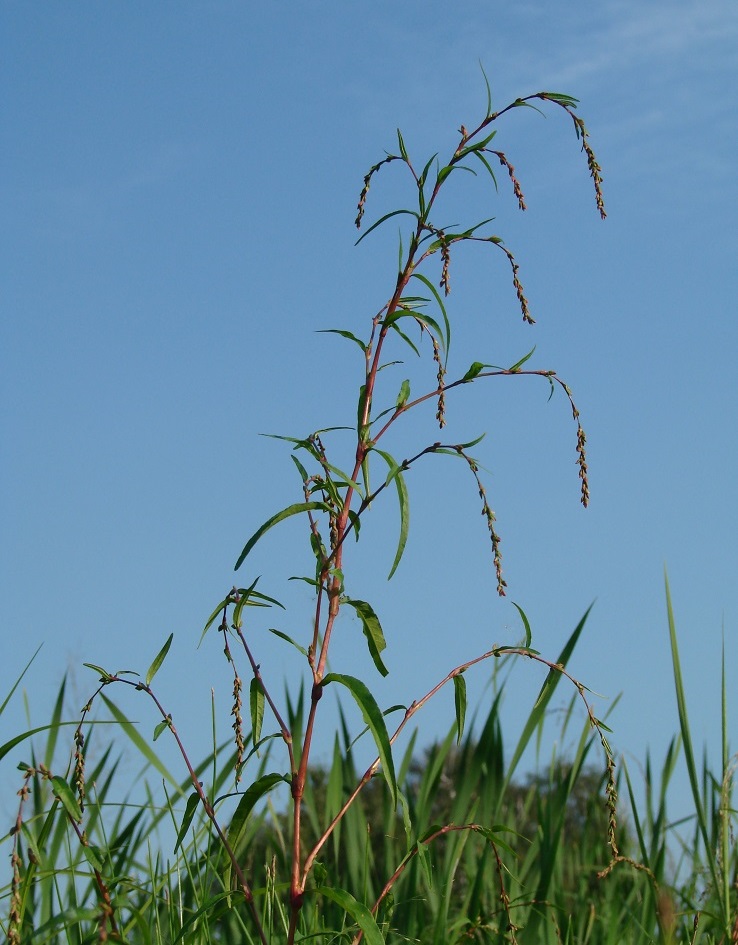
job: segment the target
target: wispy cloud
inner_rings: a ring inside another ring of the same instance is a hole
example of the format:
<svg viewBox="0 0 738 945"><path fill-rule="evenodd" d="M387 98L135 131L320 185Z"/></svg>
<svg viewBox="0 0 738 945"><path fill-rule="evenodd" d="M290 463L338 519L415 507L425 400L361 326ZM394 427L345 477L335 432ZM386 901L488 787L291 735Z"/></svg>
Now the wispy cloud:
<svg viewBox="0 0 738 945"><path fill-rule="evenodd" d="M546 64L557 80L567 85L596 80L626 69L658 73L663 79L674 73L684 74L708 56L712 72L738 68L738 5L732 0L715 0L699 3L688 0L661 0L655 3L645 4L631 0L608 0L595 6L585 31L576 31L577 47L565 43L547 48Z"/></svg>

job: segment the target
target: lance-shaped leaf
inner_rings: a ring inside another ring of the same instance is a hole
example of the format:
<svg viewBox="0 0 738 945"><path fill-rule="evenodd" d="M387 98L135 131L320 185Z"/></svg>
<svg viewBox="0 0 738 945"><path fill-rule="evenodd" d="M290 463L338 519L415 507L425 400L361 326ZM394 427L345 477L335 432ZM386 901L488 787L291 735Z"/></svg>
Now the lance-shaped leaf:
<svg viewBox="0 0 738 945"><path fill-rule="evenodd" d="M536 349L535 345L527 354L508 369L510 373L514 373L518 372L522 365L526 363L531 357Z"/></svg>
<svg viewBox="0 0 738 945"><path fill-rule="evenodd" d="M263 688L259 680L255 677L251 679L250 688L250 709L252 729L252 738L254 746L257 744L261 736L265 705L265 696Z"/></svg>
<svg viewBox="0 0 738 945"><path fill-rule="evenodd" d="M83 666L90 668L100 674L100 682L106 682L112 679L113 675L109 673L97 664L87 663L83 663Z"/></svg>
<svg viewBox="0 0 738 945"><path fill-rule="evenodd" d="M410 383L409 379L404 379L396 400L396 408L402 408L408 401L410 394Z"/></svg>
<svg viewBox="0 0 738 945"><path fill-rule="evenodd" d="M394 481L397 489L400 512L400 532L397 550L391 569L388 575L388 580L392 578L399 564L405 549L409 527L409 496L403 473L403 469L390 454L375 447L374 449L386 462L390 470L386 482Z"/></svg>
<svg viewBox="0 0 738 945"><path fill-rule="evenodd" d="M368 648L377 669L383 677L388 675L388 671L381 658L381 653L386 647L386 641L379 621L375 612L367 602L345 598L343 602L354 608L362 623L363 632L367 640Z"/></svg>
<svg viewBox="0 0 738 945"><path fill-rule="evenodd" d="M486 368L495 368L495 366L490 364L486 364L475 360L465 374L461 379L462 383L470 382L475 378Z"/></svg>
<svg viewBox="0 0 738 945"><path fill-rule="evenodd" d="M394 216L403 214L412 216L417 220L419 219L419 215L413 211L405 209L399 209L386 214L369 227L363 235L357 239L355 245L357 245L374 230L387 220Z"/></svg>
<svg viewBox="0 0 738 945"><path fill-rule="evenodd" d="M498 131L494 130L484 138L474 142L474 143L465 147L458 152L458 160L462 159L472 152L483 151L496 135Z"/></svg>
<svg viewBox="0 0 738 945"><path fill-rule="evenodd" d="M59 776L53 776L51 779L52 790L55 797L60 801L68 815L77 823L82 823L83 816L76 797L68 782L63 778Z"/></svg>
<svg viewBox="0 0 738 945"><path fill-rule="evenodd" d="M405 162L409 161L408 155L404 141L403 137L399 128L397 130L398 143L400 151L402 158Z"/></svg>
<svg viewBox="0 0 738 945"><path fill-rule="evenodd" d="M232 850L237 851L239 843L243 836L248 819L258 801L280 782L289 783L290 779L286 774L271 773L262 776L253 783L242 796L234 812L227 834L229 844Z"/></svg>
<svg viewBox="0 0 738 945"><path fill-rule="evenodd" d="M350 691L361 711L364 720L372 734L377 748L383 774L388 785L394 807L397 806L398 791L390 740L381 710L366 685L358 679L348 675L332 673L325 677L322 684L325 686L333 682L343 685Z"/></svg>
<svg viewBox="0 0 738 945"><path fill-rule="evenodd" d="M65 721L41 726L34 728L14 737L0 746L0 760L11 751L19 744L28 738L40 732L48 732L53 730L58 726L75 726L79 723L72 721Z"/></svg>
<svg viewBox="0 0 738 945"><path fill-rule="evenodd" d="M361 486L346 473L338 467L326 462L326 466L337 478L338 485L346 485L357 491L363 499L363 494Z"/></svg>
<svg viewBox="0 0 738 945"><path fill-rule="evenodd" d="M466 684L465 679L461 673L453 677L455 704L457 731L457 744L461 744L464 728L467 703Z"/></svg>
<svg viewBox="0 0 738 945"><path fill-rule="evenodd" d="M385 945L385 940L372 914L366 905L357 901L350 893L342 889L323 886L315 887L314 892L337 903L356 923L363 934L367 945Z"/></svg>
<svg viewBox="0 0 738 945"><path fill-rule="evenodd" d="M529 621L523 610L518 604L513 601L513 605L518 611L524 626L525 632L525 636L523 644L523 648L530 649L532 638L532 633Z"/></svg>
<svg viewBox="0 0 738 945"><path fill-rule="evenodd" d="M197 791L193 791L189 796L187 801L184 815L176 840L175 846L173 852L176 853L187 833L191 824L200 801L200 796Z"/></svg>
<svg viewBox="0 0 738 945"><path fill-rule="evenodd" d="M93 869L102 872L104 868L103 854L99 847L94 847L90 845L82 845L82 851L84 856Z"/></svg>
<svg viewBox="0 0 738 945"><path fill-rule="evenodd" d="M237 588L238 600L234 608L232 618L232 625L235 627L240 627L242 623L242 614L243 608L247 606L256 607L268 607L272 605L285 609L283 605L275 599L255 590L255 586L260 577L257 577L248 589Z"/></svg>
<svg viewBox="0 0 738 945"><path fill-rule="evenodd" d="M447 357L450 346L450 340L451 334L450 323L444 303L436 288L428 278L419 272L413 272L412 277L421 281L432 293L442 313L445 327L445 339L443 336L439 338L445 350Z"/></svg>
<svg viewBox="0 0 738 945"><path fill-rule="evenodd" d="M489 117L492 113L492 97L491 90L488 78L484 69L480 62L480 67L485 83L487 95L487 109L486 116Z"/></svg>
<svg viewBox="0 0 738 945"><path fill-rule="evenodd" d="M153 661L146 674L145 679L146 686L149 686L154 677L162 664L170 648L173 638L173 633L171 633L163 646Z"/></svg>
<svg viewBox="0 0 738 945"><path fill-rule="evenodd" d="M307 650L285 633L274 628L270 628L269 632L279 637L292 645L305 656L307 657ZM312 579L305 579L308 583L315 584L317 583Z"/></svg>
<svg viewBox="0 0 738 945"><path fill-rule="evenodd" d="M136 725L129 720L114 702L109 699L102 693L101 698L115 720L143 758L171 784L178 790L180 789L179 782L163 763L159 756L137 730Z"/></svg>
<svg viewBox="0 0 738 945"><path fill-rule="evenodd" d="M340 329L323 329L325 330L320 330L316 333L332 333L337 334L347 339L355 342L362 350L366 355L367 345L349 331Z"/></svg>
<svg viewBox="0 0 738 945"><path fill-rule="evenodd" d="M267 520L252 536L246 544L237 561L234 570L238 570L245 559L250 552L263 535L275 525L289 517L305 512L314 511L331 511L325 503L313 501L313 502L296 503L284 509Z"/></svg>
<svg viewBox="0 0 738 945"><path fill-rule="evenodd" d="M527 720L508 766L502 790L500 796L504 796L504 792L509 784L526 747L537 728L562 677L561 673L556 668L550 669L540 690L535 704ZM554 666L566 666L582 632L592 606L589 607L577 625L561 651Z"/></svg>

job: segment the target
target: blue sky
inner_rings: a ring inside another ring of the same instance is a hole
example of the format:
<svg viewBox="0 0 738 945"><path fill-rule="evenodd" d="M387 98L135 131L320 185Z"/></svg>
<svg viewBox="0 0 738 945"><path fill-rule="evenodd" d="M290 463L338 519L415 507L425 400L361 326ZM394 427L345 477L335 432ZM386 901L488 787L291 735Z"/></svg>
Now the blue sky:
<svg viewBox="0 0 738 945"><path fill-rule="evenodd" d="M41 724L63 672L70 673L70 712L82 705L95 680L81 662L143 670L172 630L176 641L158 683L195 755L209 742L211 686L227 732L230 683L217 639L196 650L204 619L233 583L233 564L245 541L265 518L302 497L288 449L260 432L303 436L319 427L353 423L362 364L359 348L316 330L342 327L362 336L393 288L398 230L392 224L355 248L354 209L365 171L395 145L398 125L416 162L454 150L460 127L481 121L486 101L480 61L489 75L495 107L544 88L577 96L604 174L608 220L599 221L584 159L564 113L519 110L500 123L496 143L513 161L529 206L521 215L505 185L497 196L481 177L449 189L446 223L473 223L488 216L518 260L536 326L522 325L504 257L473 247L456 252L452 268L450 377L462 375L471 362L512 363L536 345L530 366L556 369L573 389L588 437L592 506L579 507L574 431L565 401L533 378L474 385L449 398L448 443L488 434L477 450L501 535L509 597L499 601L475 488L460 464L433 458L408 476L412 521L407 553L392 583L386 582L398 526L394 501L378 504L345 568L348 593L371 601L384 626L390 677L375 688L383 705L417 699L457 663L521 635L514 600L529 614L537 649L554 659L584 610L596 602L571 670L608 701L623 693L611 719L613 745L637 770L649 746L659 760L677 727L666 626L662 572L669 570L696 741L716 746L720 647L724 627L729 667L736 663L738 529L735 364L738 351L736 186L738 9L728 2L472 3L353 3L5 4L1 7L3 309L2 615L7 687L40 644L44 644L25 682L32 721ZM300 664L265 632L269 625L307 641L311 591L285 578L310 572L310 551L295 520L270 534L238 575L290 606L254 624L254 647L277 693L285 670L299 677ZM336 640L333 669L373 679L358 623L346 616ZM371 185L366 220L412 201L411 182L391 165ZM528 664L517 667L505 702L510 745L542 678ZM410 418L387 445L399 458L438 438L429 409ZM418 718L426 741L445 733L454 711L447 693ZM387 399L409 374L418 393L433 376L429 363L388 373ZM17 696L2 724L6 736L24 721L23 699ZM334 438L334 463L351 465L350 439ZM489 674L484 668L469 678L472 693L481 694ZM147 718L143 708L126 702L130 716Z"/></svg>

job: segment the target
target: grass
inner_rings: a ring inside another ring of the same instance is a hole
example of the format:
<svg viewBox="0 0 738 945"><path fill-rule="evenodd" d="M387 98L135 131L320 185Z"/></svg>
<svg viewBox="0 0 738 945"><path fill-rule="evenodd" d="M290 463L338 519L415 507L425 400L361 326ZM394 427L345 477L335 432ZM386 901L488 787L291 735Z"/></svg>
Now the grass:
<svg viewBox="0 0 738 945"><path fill-rule="evenodd" d="M489 706L460 739L455 725L442 740L421 753L414 736L396 766L401 802L395 807L387 781L375 776L320 850L301 911L297 939L320 943L356 940L363 914L377 903L376 926L386 943L515 942L564 943L736 942L738 933L732 780L734 765L728 748L725 666L722 673L721 770L711 771L705 758L698 761L690 733L674 619L667 585L668 619L679 728L660 766L647 756L642 801L625 764L618 767L616 787L621 797L613 851L607 796L608 777L598 733L586 718L577 733L576 692L563 718L561 735L576 744L568 758L552 757L547 767L525 777L518 775L518 762L527 745L540 736L546 713L534 707L517 744L505 746L502 712L505 683L494 692ZM105 940L135 943L256 942L248 905L235 891L231 865L208 817L194 804L190 777L177 782L117 706L109 702L115 729L91 722L86 739L96 761L87 775L89 790L82 821L64 790L75 760L61 762L63 779L53 772L62 751L64 690L61 686L49 726L24 742L31 759L22 773L18 821L4 839L13 864L3 889L3 932L18 943L85 943ZM291 826L283 796L256 793L247 818L233 817L234 802L242 811L244 794L233 798L233 745L219 745L195 767L222 818L230 819L229 836L251 883L269 942L285 941L291 920L282 895L289 885ZM313 768L305 795L303 839L307 849L321 836L362 774L356 758L362 742L341 717L330 764ZM675 825L668 817L669 788L679 762L687 764L693 802L693 817ZM114 749L121 731L140 755L143 767L137 796L118 793L124 778ZM275 766L273 738L250 758L252 785L264 785ZM290 725L299 724L306 700L302 693L290 705ZM3 755L20 751L20 744L1 746Z"/></svg>

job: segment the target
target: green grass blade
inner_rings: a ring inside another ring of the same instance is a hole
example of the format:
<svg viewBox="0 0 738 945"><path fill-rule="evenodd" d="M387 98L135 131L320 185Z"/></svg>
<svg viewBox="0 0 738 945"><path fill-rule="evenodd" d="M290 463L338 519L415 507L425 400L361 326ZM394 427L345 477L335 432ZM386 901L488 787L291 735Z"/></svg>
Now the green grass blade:
<svg viewBox="0 0 738 945"><path fill-rule="evenodd" d="M517 744L506 773L502 791L500 797L504 794L511 781L512 777L531 738L543 720L546 709L562 677L558 671L552 669L548 673L534 706L527 720ZM555 663L566 666L582 632L592 606L591 604L570 636Z"/></svg>
<svg viewBox="0 0 738 945"><path fill-rule="evenodd" d="M141 735L134 723L129 720L116 704L101 693L101 698L115 720L148 764L161 774L170 784L179 790L178 782L145 739Z"/></svg>
<svg viewBox="0 0 738 945"><path fill-rule="evenodd" d="M42 646L39 646L31 658L27 663L16 680L0 706L0 716L2 714L23 678L38 654Z"/></svg>
<svg viewBox="0 0 738 945"><path fill-rule="evenodd" d="M359 902L348 892L342 889L322 886L315 889L315 893L335 902L351 916L363 933L367 945L384 945L385 941L374 918L368 908L363 904Z"/></svg>

